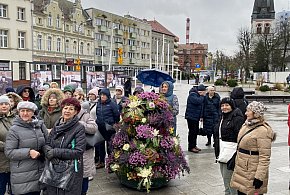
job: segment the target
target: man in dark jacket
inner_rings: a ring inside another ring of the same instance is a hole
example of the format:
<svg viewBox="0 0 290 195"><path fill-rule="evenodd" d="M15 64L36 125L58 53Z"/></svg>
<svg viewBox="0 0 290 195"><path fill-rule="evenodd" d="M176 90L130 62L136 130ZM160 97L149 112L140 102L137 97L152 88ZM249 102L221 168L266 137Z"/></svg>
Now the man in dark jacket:
<svg viewBox="0 0 290 195"><path fill-rule="evenodd" d="M128 97L130 97L128 96L132 94L131 90L132 86L131 82L131 78L128 78L124 84L125 96Z"/></svg>
<svg viewBox="0 0 290 195"><path fill-rule="evenodd" d="M104 138L108 143L107 144L107 152L110 153L110 147L108 147L110 144L111 137L115 134L115 130L111 129L112 130L106 129L110 126L112 126L117 123L118 123L120 119L120 115L117 104L116 103L112 101L109 89L107 88L102 88L99 95L99 100L97 104L96 111L96 115L97 117L96 122L98 126L100 132ZM101 143L96 149L99 150L99 156L100 154L99 162L96 166L96 168L102 168L106 165L104 165L106 152L105 151L105 143Z"/></svg>
<svg viewBox="0 0 290 195"><path fill-rule="evenodd" d="M248 102L245 98L244 91L242 87L235 87L231 93L231 99L233 99L235 107L240 109L242 113L244 115L244 119L243 123L246 119L246 115L245 115L247 104L248 106Z"/></svg>
<svg viewBox="0 0 290 195"><path fill-rule="evenodd" d="M190 91L190 93L187 99L187 103L185 115L185 119L187 119L188 127L189 131L188 136L188 151L196 153L198 153L201 149L197 147L197 137L199 129L199 121L202 120L203 107L205 91L206 90L205 85L201 84L196 88L198 89L192 88Z"/></svg>

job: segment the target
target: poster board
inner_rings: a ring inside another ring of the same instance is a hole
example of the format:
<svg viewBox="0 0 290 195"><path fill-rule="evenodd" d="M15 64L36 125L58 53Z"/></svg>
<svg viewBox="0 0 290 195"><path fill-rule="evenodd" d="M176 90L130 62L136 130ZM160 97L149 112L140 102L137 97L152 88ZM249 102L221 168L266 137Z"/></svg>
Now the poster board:
<svg viewBox="0 0 290 195"><path fill-rule="evenodd" d="M13 87L12 71L1 71L0 76L0 93L1 95L6 93L5 89L9 87Z"/></svg>
<svg viewBox="0 0 290 195"><path fill-rule="evenodd" d="M31 73L31 84L30 82L31 88L35 91L37 91L39 86L43 86L44 83L51 83L52 81L52 72L50 71L36 71Z"/></svg>
<svg viewBox="0 0 290 195"><path fill-rule="evenodd" d="M105 72L86 72L87 86L87 91L88 91L96 87L101 88L105 88ZM110 87L114 87L115 85L115 78L113 73L111 72L107 72L107 86Z"/></svg>
<svg viewBox="0 0 290 195"><path fill-rule="evenodd" d="M81 88L81 77L80 72L76 71L61 71L61 89L62 89L67 85L71 85L76 87L74 88Z"/></svg>

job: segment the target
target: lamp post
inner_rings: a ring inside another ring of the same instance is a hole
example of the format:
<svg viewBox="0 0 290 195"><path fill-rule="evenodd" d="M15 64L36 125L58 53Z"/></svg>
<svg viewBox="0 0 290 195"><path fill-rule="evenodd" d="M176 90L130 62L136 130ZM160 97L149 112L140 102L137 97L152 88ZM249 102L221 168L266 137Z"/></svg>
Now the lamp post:
<svg viewBox="0 0 290 195"><path fill-rule="evenodd" d="M118 29L117 28L114 24L113 22L112 26L111 31L110 50L109 57L108 70L111 71L111 67L112 55L113 39L113 33L114 29Z"/></svg>

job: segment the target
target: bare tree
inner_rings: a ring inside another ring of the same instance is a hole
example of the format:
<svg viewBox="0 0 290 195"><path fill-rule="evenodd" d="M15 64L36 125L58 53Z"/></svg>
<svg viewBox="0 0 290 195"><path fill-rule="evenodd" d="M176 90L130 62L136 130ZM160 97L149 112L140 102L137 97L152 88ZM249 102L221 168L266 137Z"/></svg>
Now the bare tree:
<svg viewBox="0 0 290 195"><path fill-rule="evenodd" d="M237 38L237 41L244 57L245 58L244 60L243 67L245 71L245 82L247 82L247 78L250 77L250 54L252 42L252 38L250 30L247 28L241 28L239 31Z"/></svg>
<svg viewBox="0 0 290 195"><path fill-rule="evenodd" d="M281 58L282 64L282 71L285 71L286 66L286 62L285 61L288 48L288 47L290 43L290 25L288 20L284 21L281 21L280 26L278 30L279 35L281 42L280 47L282 47L282 60Z"/></svg>

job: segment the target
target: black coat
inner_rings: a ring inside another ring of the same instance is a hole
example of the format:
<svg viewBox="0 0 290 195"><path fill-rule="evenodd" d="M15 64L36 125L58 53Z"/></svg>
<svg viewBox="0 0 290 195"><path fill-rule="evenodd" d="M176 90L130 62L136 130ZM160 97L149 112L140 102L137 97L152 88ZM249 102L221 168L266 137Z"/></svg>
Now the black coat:
<svg viewBox="0 0 290 195"><path fill-rule="evenodd" d="M85 132L85 128L82 124L78 122L80 119L76 116L69 121L65 123L61 123L62 118L58 120L50 133L47 143L47 146L53 148L53 157L58 159L65 160L71 160L78 159L78 172L73 172L74 176L74 180L73 187L68 191L62 190L51 186L47 186L47 194L52 194L65 195L63 194L72 195L80 195L82 190L83 170L83 154L86 148ZM71 144L73 139L75 139L75 147L76 148L72 149L72 144ZM61 142L63 142L61 148Z"/></svg>
<svg viewBox="0 0 290 195"><path fill-rule="evenodd" d="M192 90L191 90L189 95L187 99L187 102L185 115L185 119L189 119L195 121L199 121L202 116L203 110L204 96L200 96L196 90L194 89Z"/></svg>
<svg viewBox="0 0 290 195"><path fill-rule="evenodd" d="M217 125L215 126L214 133L214 140L215 154L217 158L219 155L219 130L220 124L222 121L221 128L221 137L222 141L233 142L237 143L237 139L239 131L242 126L244 122L244 120L243 122L244 117L241 111L237 108L235 108L232 112L228 113L223 113L221 118Z"/></svg>
<svg viewBox="0 0 290 195"><path fill-rule="evenodd" d="M235 105L235 107L240 109L244 117L244 122L246 119L246 115L245 115L247 104L248 106L248 102L245 98L244 91L242 87L235 87L231 93L231 97L234 101Z"/></svg>
<svg viewBox="0 0 290 195"><path fill-rule="evenodd" d="M203 120L203 128L207 133L209 135L213 134L215 125L218 123L220 114L220 97L216 92L212 98L209 98L209 97L208 93L207 93L204 100Z"/></svg>

